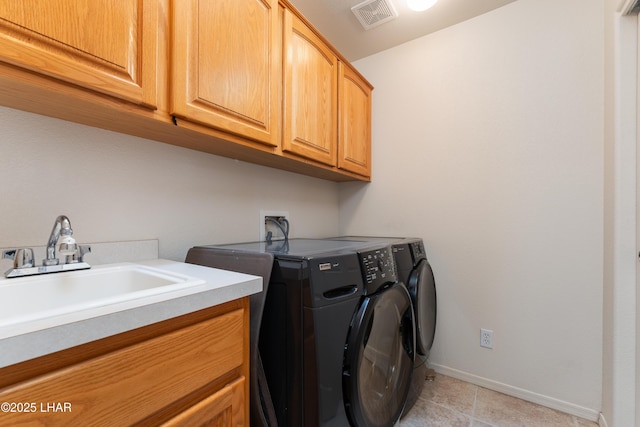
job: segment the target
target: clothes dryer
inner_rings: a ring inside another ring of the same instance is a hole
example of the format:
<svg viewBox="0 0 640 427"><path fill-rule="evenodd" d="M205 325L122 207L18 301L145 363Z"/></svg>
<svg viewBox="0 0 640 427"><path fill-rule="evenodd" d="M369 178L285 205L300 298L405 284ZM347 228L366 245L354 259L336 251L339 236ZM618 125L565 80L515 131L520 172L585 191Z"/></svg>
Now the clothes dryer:
<svg viewBox="0 0 640 427"><path fill-rule="evenodd" d="M406 284L411 296L414 307L416 323L416 356L411 388L406 402L405 414L413 407L424 387L427 370L427 362L434 340L436 328L437 309L436 286L433 271L426 257L426 253L422 239L404 239L392 245L399 280Z"/></svg>

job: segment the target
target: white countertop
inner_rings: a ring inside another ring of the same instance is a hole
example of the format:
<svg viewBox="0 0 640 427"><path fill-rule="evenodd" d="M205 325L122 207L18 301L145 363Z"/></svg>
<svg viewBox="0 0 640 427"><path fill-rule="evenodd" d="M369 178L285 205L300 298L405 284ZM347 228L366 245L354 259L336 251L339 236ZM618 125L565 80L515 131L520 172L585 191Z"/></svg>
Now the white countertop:
<svg viewBox="0 0 640 427"><path fill-rule="evenodd" d="M17 334L0 340L0 368L110 336L217 305L262 291L262 278L260 277L190 264L160 259L152 259L135 263L169 272L201 279L202 283L172 294L170 298L164 298L145 305L128 304L118 306L117 311L110 312L107 310L94 317L86 318L69 318L69 323L44 325L38 330Z"/></svg>

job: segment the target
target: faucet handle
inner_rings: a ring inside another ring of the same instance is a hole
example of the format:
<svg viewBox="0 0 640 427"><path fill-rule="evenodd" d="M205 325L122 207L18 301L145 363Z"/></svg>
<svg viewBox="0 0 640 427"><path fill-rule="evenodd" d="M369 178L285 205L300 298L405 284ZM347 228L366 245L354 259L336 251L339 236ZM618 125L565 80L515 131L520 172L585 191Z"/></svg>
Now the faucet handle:
<svg viewBox="0 0 640 427"><path fill-rule="evenodd" d="M14 261L14 268L25 268L34 266L34 256L33 249L29 248L22 248L17 251L16 255L16 259Z"/></svg>
<svg viewBox="0 0 640 427"><path fill-rule="evenodd" d="M29 248L21 248L17 249L6 250L2 252L2 258L7 259L14 259L14 268L28 268L34 266L34 258L33 249Z"/></svg>
<svg viewBox="0 0 640 427"><path fill-rule="evenodd" d="M79 262L83 262L83 258L86 253L91 253L92 249L90 245L78 245L78 249L77 256Z"/></svg>
<svg viewBox="0 0 640 427"><path fill-rule="evenodd" d="M2 251L2 259L9 259L14 260L16 255L17 249L8 249Z"/></svg>
<svg viewBox="0 0 640 427"><path fill-rule="evenodd" d="M76 252L71 255L67 255L67 263L80 263L84 262L83 258L85 254L93 252L90 245L77 245L77 249Z"/></svg>

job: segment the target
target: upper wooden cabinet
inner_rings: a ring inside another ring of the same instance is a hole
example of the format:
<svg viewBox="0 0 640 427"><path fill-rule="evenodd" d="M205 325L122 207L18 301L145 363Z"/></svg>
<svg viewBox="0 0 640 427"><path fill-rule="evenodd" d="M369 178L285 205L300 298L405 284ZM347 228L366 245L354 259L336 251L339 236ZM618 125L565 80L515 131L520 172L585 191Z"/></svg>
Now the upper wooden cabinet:
<svg viewBox="0 0 640 427"><path fill-rule="evenodd" d="M337 95L338 59L329 47L302 21L289 10L284 11L284 54L285 58L284 79L284 133L282 151L294 154L332 166L336 166L337 152Z"/></svg>
<svg viewBox="0 0 640 427"><path fill-rule="evenodd" d="M286 0L40 0L0 0L0 105L11 107L237 159L335 181L370 180L371 109L371 86L321 34Z"/></svg>
<svg viewBox="0 0 640 427"><path fill-rule="evenodd" d="M280 43L277 0L185 0L172 2L173 24L171 114L176 116L273 146L279 145L278 123L280 102L278 95L280 69L278 48Z"/></svg>
<svg viewBox="0 0 640 427"><path fill-rule="evenodd" d="M19 0L21 1L0 1L0 61L138 104L153 108L157 107L156 86L158 19L158 0L121 0L115 3L111 0Z"/></svg>
<svg viewBox="0 0 640 427"><path fill-rule="evenodd" d="M371 102L372 86L351 68L347 64L339 62L339 88L338 92L339 102L338 167L364 176L371 176Z"/></svg>

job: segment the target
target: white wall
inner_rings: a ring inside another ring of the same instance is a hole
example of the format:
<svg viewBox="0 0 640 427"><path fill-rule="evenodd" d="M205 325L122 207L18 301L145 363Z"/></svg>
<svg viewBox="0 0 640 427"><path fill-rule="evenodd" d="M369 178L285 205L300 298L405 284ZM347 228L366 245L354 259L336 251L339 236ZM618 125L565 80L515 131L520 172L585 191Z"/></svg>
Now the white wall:
<svg viewBox="0 0 640 427"><path fill-rule="evenodd" d="M374 182L338 184L0 107L2 166L0 170L0 247L44 245L56 215L68 214L79 242L159 238L161 257L182 260L191 245L257 239L259 209L290 211L294 236L320 237L338 234L413 235L423 237L436 274L439 296L438 329L431 362L442 371L588 417L600 411L602 357L603 87L603 36L602 3L577 0L521 0L475 19L357 62L356 66L374 85ZM494 329L494 350L479 348L479 327Z"/></svg>
<svg viewBox="0 0 640 427"><path fill-rule="evenodd" d="M485 15L359 61L355 65L375 85L373 113L373 182L369 185L354 183L341 184L340 228L343 234L416 235L425 240L438 285L438 328L430 362L437 370L595 420L600 409L602 356L604 46L603 2L575 0L520 0ZM479 348L479 328L494 329L494 350Z"/></svg>
<svg viewBox="0 0 640 427"><path fill-rule="evenodd" d="M259 166L159 143L6 108L0 108L0 153L2 164L0 168L0 247L45 245L57 214L68 214L78 243L159 238L159 257L182 261L192 245L259 240L259 209L289 211L292 222L292 237L299 233L306 237L324 237L334 235L338 232L338 189L335 183ZM86 259L91 264L91 254Z"/></svg>
<svg viewBox="0 0 640 427"><path fill-rule="evenodd" d="M605 0L606 49L606 105L605 136L605 260L603 306L603 388L601 426L627 426L640 425L638 398L640 394L638 336L638 297L636 280L638 263L637 228L637 151L638 107L637 103L638 83L638 15L624 16L616 12L622 2L615 0Z"/></svg>

